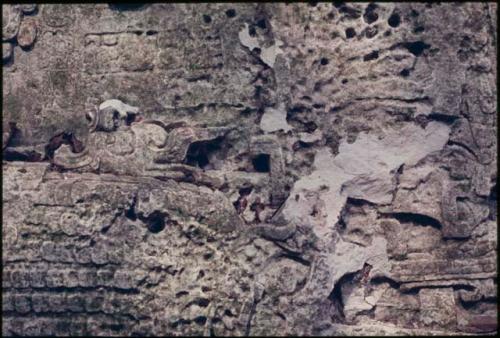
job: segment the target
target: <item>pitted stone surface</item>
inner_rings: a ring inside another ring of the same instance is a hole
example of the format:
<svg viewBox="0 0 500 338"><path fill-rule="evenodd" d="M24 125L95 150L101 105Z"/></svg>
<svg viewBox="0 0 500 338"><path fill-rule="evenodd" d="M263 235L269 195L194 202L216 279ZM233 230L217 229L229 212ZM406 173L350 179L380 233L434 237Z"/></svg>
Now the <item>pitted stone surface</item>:
<svg viewBox="0 0 500 338"><path fill-rule="evenodd" d="M493 3L336 3L44 4L2 5L3 100L2 329L3 336L130 336L203 335L207 336L338 335L491 335L497 331L497 5Z"/></svg>

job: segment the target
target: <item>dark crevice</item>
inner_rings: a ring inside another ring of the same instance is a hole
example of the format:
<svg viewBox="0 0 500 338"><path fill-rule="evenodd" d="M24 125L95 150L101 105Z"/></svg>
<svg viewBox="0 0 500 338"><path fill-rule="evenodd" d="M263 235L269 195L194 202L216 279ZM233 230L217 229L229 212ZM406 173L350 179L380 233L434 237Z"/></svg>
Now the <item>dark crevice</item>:
<svg viewBox="0 0 500 338"><path fill-rule="evenodd" d="M181 292L177 292L175 296L177 298L179 298L183 296L189 295L189 292L187 291L179 291Z"/></svg>
<svg viewBox="0 0 500 338"><path fill-rule="evenodd" d="M414 213L404 212L399 212L395 213L385 214L393 217L401 223L412 223L424 226L430 226L437 229L442 230L442 224L436 219L432 217L426 215Z"/></svg>
<svg viewBox="0 0 500 338"><path fill-rule="evenodd" d="M206 321L207 321L207 317L203 316L199 316L194 319L194 321L195 323L201 326L205 325Z"/></svg>
<svg viewBox="0 0 500 338"><path fill-rule="evenodd" d="M10 122L9 121L7 129L8 137L4 144L2 144L2 147L3 151L6 147L10 146L13 146L13 144L15 140L20 138L21 132L20 130L14 122Z"/></svg>
<svg viewBox="0 0 500 338"><path fill-rule="evenodd" d="M253 167L256 172L271 172L270 155L268 154L259 154L253 158L252 159L252 163Z"/></svg>
<svg viewBox="0 0 500 338"><path fill-rule="evenodd" d="M377 285L385 283L388 283L391 287L395 289L399 289L401 284L392 279L384 276L379 276L377 277L373 277L370 281L371 284L373 285Z"/></svg>
<svg viewBox="0 0 500 338"><path fill-rule="evenodd" d="M141 221L145 223L149 231L153 233L158 233L165 229L166 223L166 219L168 219L168 214L157 210L152 213L149 216L145 217L141 214L138 215L138 217Z"/></svg>
<svg viewBox="0 0 500 338"><path fill-rule="evenodd" d="M184 162L188 165L204 169L209 163L209 158L212 153L216 151L221 149L223 137L219 137L213 140L193 142L189 147L187 152L186 157Z"/></svg>
<svg viewBox="0 0 500 338"><path fill-rule="evenodd" d="M12 161L35 162L39 162L43 161L43 158L41 154L37 152L32 150L26 151L18 151L14 149L16 148L8 148L3 151L3 160L6 161Z"/></svg>
<svg viewBox="0 0 500 338"><path fill-rule="evenodd" d="M45 159L53 159L55 151L62 145L65 144L70 146L73 153L79 153L84 150L84 146L75 136L72 132L64 132L59 134L58 134L50 139L49 143L45 146Z"/></svg>
<svg viewBox="0 0 500 338"><path fill-rule="evenodd" d="M447 145L453 146L457 146L462 148L464 149L470 154L478 161L479 160L475 152L468 146L463 143L455 141L451 141L451 140L447 142Z"/></svg>
<svg viewBox="0 0 500 338"><path fill-rule="evenodd" d="M133 200L130 206L126 211L124 216L133 221L135 221L137 220L137 216L135 211L135 207L137 202L137 196L134 196Z"/></svg>
<svg viewBox="0 0 500 338"><path fill-rule="evenodd" d="M417 41L415 42L407 42L402 44L402 46L408 50L409 52L418 57L422 55L425 50L430 48L432 46L421 41Z"/></svg>
<svg viewBox="0 0 500 338"><path fill-rule="evenodd" d="M459 119L459 117L457 116L444 114L438 113L432 113L428 115L428 119L433 120L444 123L450 125L454 123L455 121Z"/></svg>
<svg viewBox="0 0 500 338"><path fill-rule="evenodd" d="M109 7L111 10L122 11L137 11L145 9L148 4L142 3L109 3Z"/></svg>
<svg viewBox="0 0 500 338"><path fill-rule="evenodd" d="M372 51L372 52L368 54L363 57L363 61L369 61L373 60L378 59L379 55L379 51L377 49L376 51Z"/></svg>
<svg viewBox="0 0 500 338"><path fill-rule="evenodd" d="M277 243L276 244L281 248L286 250L287 252L280 255L279 257L282 258L286 258L294 261L305 266L309 266L308 267L312 264L309 261L301 257L299 254L292 251L288 250L282 246Z"/></svg>
<svg viewBox="0 0 500 338"><path fill-rule="evenodd" d="M410 74L410 70L405 68L406 69L403 69L400 73L401 76L404 77L408 77Z"/></svg>

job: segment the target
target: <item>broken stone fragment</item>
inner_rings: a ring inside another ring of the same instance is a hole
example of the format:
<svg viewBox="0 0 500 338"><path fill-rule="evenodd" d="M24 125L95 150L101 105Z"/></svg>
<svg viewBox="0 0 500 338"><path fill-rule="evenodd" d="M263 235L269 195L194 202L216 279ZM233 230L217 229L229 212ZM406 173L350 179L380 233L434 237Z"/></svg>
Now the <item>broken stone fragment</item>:
<svg viewBox="0 0 500 338"><path fill-rule="evenodd" d="M2 5L2 37L3 41L7 41L15 38L17 34L21 20L22 13L17 6L9 5Z"/></svg>
<svg viewBox="0 0 500 338"><path fill-rule="evenodd" d="M34 42L36 38L37 32L37 28L36 23L34 20L30 19L25 19L21 23L17 37L18 44L22 47L27 47L31 46Z"/></svg>

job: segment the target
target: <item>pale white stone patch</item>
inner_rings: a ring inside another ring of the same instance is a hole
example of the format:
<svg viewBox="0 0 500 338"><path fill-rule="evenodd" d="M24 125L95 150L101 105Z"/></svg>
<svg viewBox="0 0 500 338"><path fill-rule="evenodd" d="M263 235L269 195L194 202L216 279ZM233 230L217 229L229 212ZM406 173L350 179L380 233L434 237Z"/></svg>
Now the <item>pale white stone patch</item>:
<svg viewBox="0 0 500 338"><path fill-rule="evenodd" d="M266 108L266 109L261 119L260 123L260 127L263 131L268 132L272 132L282 130L286 132L292 129L290 125L286 122L286 111L283 103L277 109L271 108Z"/></svg>
<svg viewBox="0 0 500 338"><path fill-rule="evenodd" d="M106 109L104 108L111 107L115 109L115 110L119 112L121 118L122 117L126 117L128 113L136 114L139 112L139 108L126 104L119 100L115 99L105 100L99 107L99 110Z"/></svg>
<svg viewBox="0 0 500 338"><path fill-rule="evenodd" d="M417 125L409 124L397 130L393 129L389 130L381 137L365 133L361 133L355 142L350 144L344 140L339 147L339 154L335 157L327 147L320 149L316 155L314 165L315 170L309 175L296 182L283 210L283 214L288 221L299 224L312 226L317 236L323 236L332 232L348 196L363 199L379 204L390 203L393 189L392 172L403 164L413 165L432 152L442 149L448 140L450 129L447 125L437 122L430 122L424 130ZM311 203L307 203L308 196L313 192L317 194L314 198L323 201L325 205L326 220L319 220L303 210L311 208Z"/></svg>

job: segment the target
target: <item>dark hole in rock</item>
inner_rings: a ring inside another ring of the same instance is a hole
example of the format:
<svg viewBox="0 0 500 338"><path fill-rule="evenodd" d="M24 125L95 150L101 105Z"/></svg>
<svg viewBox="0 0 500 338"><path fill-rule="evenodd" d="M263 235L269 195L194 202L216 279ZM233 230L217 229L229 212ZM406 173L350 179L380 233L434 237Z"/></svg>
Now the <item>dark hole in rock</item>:
<svg viewBox="0 0 500 338"><path fill-rule="evenodd" d="M387 37L391 35L393 33L389 30L388 29L385 33L384 31L384 36Z"/></svg>
<svg viewBox="0 0 500 338"><path fill-rule="evenodd" d="M129 126L134 122L135 122L136 116L135 114L128 114L125 121L126 125Z"/></svg>
<svg viewBox="0 0 500 338"><path fill-rule="evenodd" d="M418 34L419 33L423 32L425 30L424 26L418 26L414 28L413 32Z"/></svg>
<svg viewBox="0 0 500 338"><path fill-rule="evenodd" d="M211 16L210 16L206 14L204 14L203 17L203 21L207 24L211 23L212 19Z"/></svg>
<svg viewBox="0 0 500 338"><path fill-rule="evenodd" d="M158 34L158 31L150 30L149 29L146 33L147 36L150 36Z"/></svg>
<svg viewBox="0 0 500 338"><path fill-rule="evenodd" d="M142 221L146 223L146 225L149 231L153 233L158 233L165 229L166 223L165 219L167 216L166 214L159 211L155 211L152 213L147 217L139 217Z"/></svg>
<svg viewBox="0 0 500 338"><path fill-rule="evenodd" d="M108 7L112 10L123 11L136 11L144 9L148 4L140 3L110 3Z"/></svg>
<svg viewBox="0 0 500 338"><path fill-rule="evenodd" d="M232 18L236 16L236 11L233 9L228 9L225 13L227 17Z"/></svg>
<svg viewBox="0 0 500 338"><path fill-rule="evenodd" d="M266 21L265 19L262 19L258 20L256 24L259 28L264 29L266 29L267 25L266 26Z"/></svg>
<svg viewBox="0 0 500 338"><path fill-rule="evenodd" d="M388 22L389 26L395 28L399 26L401 22L401 19L398 13L394 13L389 17Z"/></svg>
<svg viewBox="0 0 500 338"><path fill-rule="evenodd" d="M378 59L379 55L379 52L377 51L372 51L372 52L368 54L363 57L363 61L369 61L373 60Z"/></svg>
<svg viewBox="0 0 500 338"><path fill-rule="evenodd" d="M199 316L194 319L194 321L195 323L201 326L205 325L205 324L207 320L208 319L204 316Z"/></svg>
<svg viewBox="0 0 500 338"><path fill-rule="evenodd" d="M350 27L345 30L346 38L349 39L350 39L356 36L356 32L354 28Z"/></svg>
<svg viewBox="0 0 500 338"><path fill-rule="evenodd" d="M259 154L252 159L252 162L254 170L258 172L270 172L270 155L268 154Z"/></svg>
<svg viewBox="0 0 500 338"><path fill-rule="evenodd" d="M417 17L419 16L419 12L413 9L412 9L410 13L411 16L413 17Z"/></svg>
<svg viewBox="0 0 500 338"><path fill-rule="evenodd" d="M363 16L364 21L369 24L370 24L378 20L378 15L375 11L376 7L378 7L374 4L372 3L368 5Z"/></svg>
<svg viewBox="0 0 500 338"><path fill-rule="evenodd" d="M320 63L322 65L327 65L329 62L330 61L326 58L321 58Z"/></svg>
<svg viewBox="0 0 500 338"><path fill-rule="evenodd" d="M335 18L335 14L332 10L332 12L330 12L327 16L328 19L333 20Z"/></svg>
<svg viewBox="0 0 500 338"><path fill-rule="evenodd" d="M423 53L425 49L428 49L432 46L421 41L417 41L415 42L411 42L403 43L403 45L409 52L418 57L419 56Z"/></svg>
<svg viewBox="0 0 500 338"><path fill-rule="evenodd" d="M208 260L213 257L213 253L209 252L210 253L205 253L203 256L204 259L207 260Z"/></svg>
<svg viewBox="0 0 500 338"><path fill-rule="evenodd" d="M410 70L408 69L403 69L400 73L400 75L404 77L408 77L410 74Z"/></svg>
<svg viewBox="0 0 500 338"><path fill-rule="evenodd" d="M194 302L201 307L206 307L210 304L210 300L205 298L199 298Z"/></svg>
<svg viewBox="0 0 500 338"><path fill-rule="evenodd" d="M343 84L347 84L348 82L348 80L346 79L342 79L341 83Z"/></svg>
<svg viewBox="0 0 500 338"><path fill-rule="evenodd" d="M250 194L253 189L253 187L249 186L251 187L244 187L239 189L239 195L242 196L246 196Z"/></svg>
<svg viewBox="0 0 500 338"><path fill-rule="evenodd" d="M257 34L256 30L254 26L250 26L249 29L249 35L253 37L255 37Z"/></svg>
<svg viewBox="0 0 500 338"><path fill-rule="evenodd" d="M315 131L318 127L316 123L311 121L304 124L306 132L311 133Z"/></svg>
<svg viewBox="0 0 500 338"><path fill-rule="evenodd" d="M256 47L252 49L252 52L258 55L262 54L261 53L261 49L258 47Z"/></svg>
<svg viewBox="0 0 500 338"><path fill-rule="evenodd" d="M232 310L226 309L225 308L224 315L230 317L234 317L235 315L230 311Z"/></svg>
<svg viewBox="0 0 500 338"><path fill-rule="evenodd" d="M204 169L209 163L209 156L214 152L221 149L222 137L219 137L213 140L193 142L189 147L186 155L185 162L187 165L198 167Z"/></svg>

